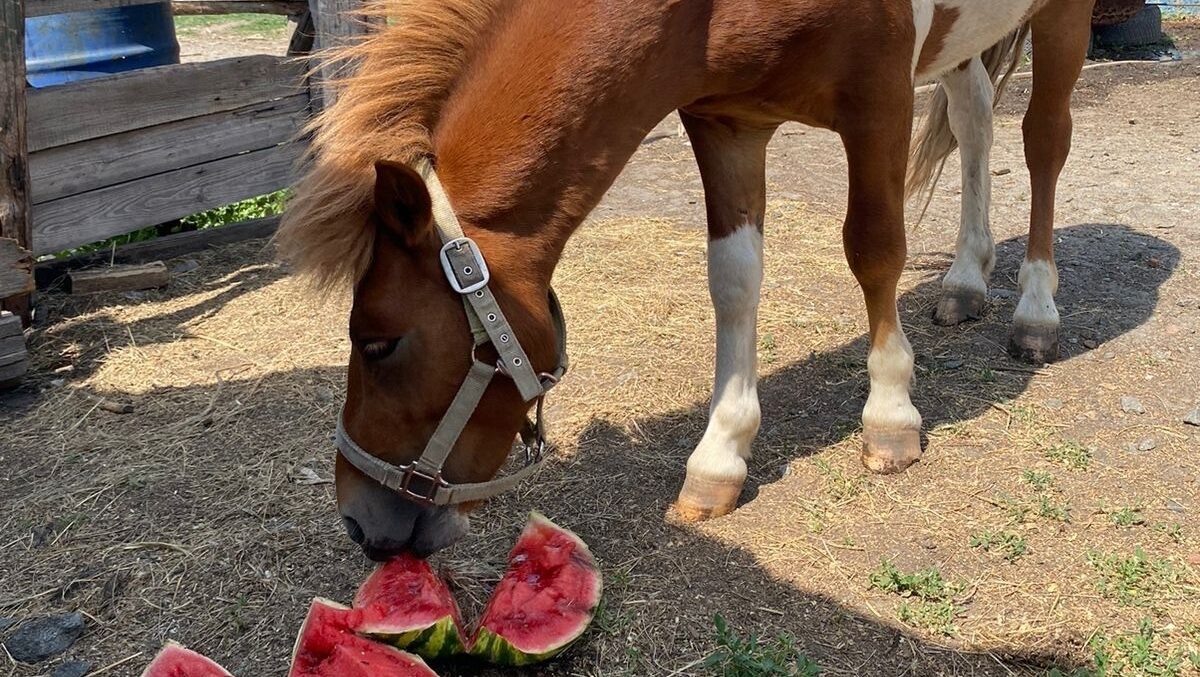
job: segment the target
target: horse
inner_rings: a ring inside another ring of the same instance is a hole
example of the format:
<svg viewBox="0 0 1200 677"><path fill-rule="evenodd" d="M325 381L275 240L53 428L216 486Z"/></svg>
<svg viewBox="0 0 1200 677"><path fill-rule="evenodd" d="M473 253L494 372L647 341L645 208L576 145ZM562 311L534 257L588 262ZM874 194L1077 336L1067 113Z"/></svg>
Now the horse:
<svg viewBox="0 0 1200 677"><path fill-rule="evenodd" d="M707 428L689 458L675 508L688 521L720 517L736 508L761 417L756 388L756 319L762 275L766 147L784 122L798 122L838 133L848 160L848 203L842 235L847 262L863 293L870 332L869 393L862 414L862 462L875 473L900 473L921 457L921 416L909 398L915 356L897 315L897 284L906 261L905 199L924 190L956 143L961 149L964 191L958 248L937 311L938 322L955 323L979 313L995 254L988 221L993 100L1030 34L1033 46L1033 94L1024 123L1025 150L1033 187L1029 238L1012 335L1013 352L1036 360L1052 356L1058 323L1052 238L1056 182L1067 158L1072 134L1070 100L1087 52L1093 0L439 0L386 0L368 11L392 17L369 35L328 55L342 74L332 82L333 99L308 127L309 155L276 237L281 254L320 289L352 287L346 395L335 433L337 506L350 536L372 560L407 551L425 557L465 534L471 509L515 483L512 476L496 478L522 431L530 467L542 456L540 425L526 418L565 369L565 333L550 281L566 244L652 128L677 111L691 143L705 192L710 294L716 317L715 379ZM928 125L914 143L915 87L938 82Z"/></svg>

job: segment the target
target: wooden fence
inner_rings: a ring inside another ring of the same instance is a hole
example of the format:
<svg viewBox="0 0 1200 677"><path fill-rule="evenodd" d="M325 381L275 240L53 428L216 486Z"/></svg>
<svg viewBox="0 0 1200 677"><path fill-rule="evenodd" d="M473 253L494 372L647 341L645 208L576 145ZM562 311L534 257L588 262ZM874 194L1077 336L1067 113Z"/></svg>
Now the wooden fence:
<svg viewBox="0 0 1200 677"><path fill-rule="evenodd" d="M0 296L6 309L28 314L28 293L33 290L32 257L80 246L286 187L303 144L295 136L321 97L304 78L308 62L299 60L315 46L358 33L365 28L345 16L357 0L174 0L175 14L265 13L290 15L296 27L287 56L262 55L156 67L39 89L25 87L24 18L65 12L142 4L149 0L0 0Z"/></svg>

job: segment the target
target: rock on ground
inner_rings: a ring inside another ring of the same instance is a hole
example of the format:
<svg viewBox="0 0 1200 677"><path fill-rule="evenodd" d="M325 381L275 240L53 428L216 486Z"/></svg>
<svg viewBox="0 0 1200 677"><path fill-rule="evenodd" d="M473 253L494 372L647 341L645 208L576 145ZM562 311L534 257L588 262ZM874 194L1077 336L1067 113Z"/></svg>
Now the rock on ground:
<svg viewBox="0 0 1200 677"><path fill-rule="evenodd" d="M12 658L20 662L37 663L62 653L72 646L83 633L85 628L82 615L77 612L39 618L20 625L3 644Z"/></svg>

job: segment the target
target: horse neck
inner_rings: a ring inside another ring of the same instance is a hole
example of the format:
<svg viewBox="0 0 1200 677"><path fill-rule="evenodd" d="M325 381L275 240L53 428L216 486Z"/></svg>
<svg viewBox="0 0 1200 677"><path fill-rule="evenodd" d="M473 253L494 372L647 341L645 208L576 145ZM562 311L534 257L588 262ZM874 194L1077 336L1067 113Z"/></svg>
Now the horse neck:
<svg viewBox="0 0 1200 677"><path fill-rule="evenodd" d="M531 291L546 288L569 236L600 200L649 131L686 99L687 77L665 75L673 59L660 57L671 41L661 8L650 2L604 3L520 0L484 42L478 56L448 101L433 138L440 176L460 218L488 254L491 269L514 283L527 283Z"/></svg>

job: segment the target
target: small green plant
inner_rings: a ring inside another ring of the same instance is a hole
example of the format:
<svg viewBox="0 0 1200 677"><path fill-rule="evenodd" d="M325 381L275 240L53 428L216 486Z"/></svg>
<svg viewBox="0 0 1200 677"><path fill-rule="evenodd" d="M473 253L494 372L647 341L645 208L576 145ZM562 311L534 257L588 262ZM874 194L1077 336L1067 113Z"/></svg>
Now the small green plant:
<svg viewBox="0 0 1200 677"><path fill-rule="evenodd" d="M1183 538L1181 525L1177 523L1159 523L1154 526L1155 530L1165 535L1176 544L1183 544Z"/></svg>
<svg viewBox="0 0 1200 677"><path fill-rule="evenodd" d="M830 497L836 501L841 501L853 498L860 494L862 490L862 478L858 476L848 476L840 469L832 466L826 461L818 458L815 463L818 471L825 479L825 488Z"/></svg>
<svg viewBox="0 0 1200 677"><path fill-rule="evenodd" d="M1029 469L1025 469L1022 474L1023 481L1038 491L1044 491L1050 489L1053 485L1053 476L1048 471Z"/></svg>
<svg viewBox="0 0 1200 677"><path fill-rule="evenodd" d="M869 579L871 588L895 594L905 599L897 609L898 619L905 623L947 635L954 634L954 619L962 612L962 608L955 603L954 598L961 590L961 586L947 583L937 569L930 568L910 574L903 573L890 561L885 560Z"/></svg>
<svg viewBox="0 0 1200 677"><path fill-rule="evenodd" d="M1180 646L1169 646L1163 632L1155 628L1150 618L1140 620L1137 630L1110 638L1100 634L1092 639L1091 646L1095 660L1096 670L1093 674L1098 676L1115 675L1175 676L1182 675L1186 660L1194 668L1200 667L1195 651L1191 651Z"/></svg>
<svg viewBox="0 0 1200 677"><path fill-rule="evenodd" d="M1182 578L1182 572L1168 560L1149 556L1138 546L1132 555L1124 557L1115 554L1089 553L1088 561L1100 577L1096 585L1101 594L1126 606L1144 606L1151 598L1169 595L1174 592Z"/></svg>
<svg viewBox="0 0 1200 677"><path fill-rule="evenodd" d="M971 547L982 549L989 552L995 550L1001 553L1007 561L1014 562L1028 552L1028 544L1026 539L1018 534L1009 531L995 532L985 531L971 536L970 541Z"/></svg>
<svg viewBox="0 0 1200 677"><path fill-rule="evenodd" d="M1088 470L1093 456L1091 450L1074 441L1069 441L1052 446L1044 452L1046 458L1057 462L1072 470Z"/></svg>
<svg viewBox="0 0 1200 677"><path fill-rule="evenodd" d="M1125 528L1145 524L1145 520L1142 515L1139 508L1125 507L1110 513L1109 516L1115 525Z"/></svg>
<svg viewBox="0 0 1200 677"><path fill-rule="evenodd" d="M1008 496L1000 495L998 499L999 504L1004 508L1008 523L1012 525L1022 524L1029 520L1029 515L1032 510L1029 505L1019 502Z"/></svg>
<svg viewBox="0 0 1200 677"><path fill-rule="evenodd" d="M714 620L717 647L700 665L712 674L724 677L818 677L821 673L820 667L798 651L794 638L783 633L767 640L752 634L745 639L729 628L723 616L715 615Z"/></svg>
<svg viewBox="0 0 1200 677"><path fill-rule="evenodd" d="M1038 516L1048 519L1061 522L1069 522L1070 518L1069 514L1070 510L1069 504L1063 503L1057 503L1046 493L1039 495L1036 510Z"/></svg>
<svg viewBox="0 0 1200 677"><path fill-rule="evenodd" d="M774 335L770 333L766 333L760 338L759 353L758 351L759 359L763 364L769 365L776 361L776 345Z"/></svg>
<svg viewBox="0 0 1200 677"><path fill-rule="evenodd" d="M984 383L992 383L996 382L996 374L992 369L984 367L979 374L979 380Z"/></svg>

